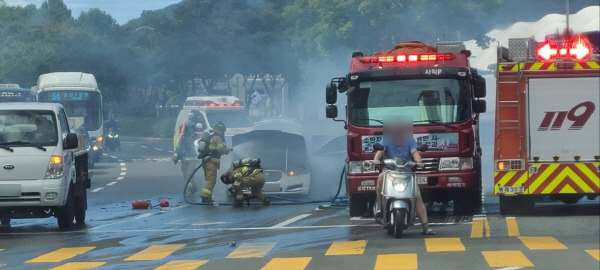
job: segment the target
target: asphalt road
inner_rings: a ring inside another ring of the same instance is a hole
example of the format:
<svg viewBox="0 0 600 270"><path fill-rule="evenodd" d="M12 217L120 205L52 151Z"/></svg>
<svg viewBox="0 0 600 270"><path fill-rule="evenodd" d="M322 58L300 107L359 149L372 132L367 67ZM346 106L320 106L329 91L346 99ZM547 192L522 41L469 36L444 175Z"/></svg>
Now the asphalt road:
<svg viewBox="0 0 600 270"><path fill-rule="evenodd" d="M322 203L289 205L255 206L235 209L228 205L224 186L220 183L216 186L218 206L198 206L184 204L182 198L183 180L178 166L174 166L170 158L171 140L123 140L123 152L108 153L93 171L92 188L88 191L89 205L87 225L72 231L58 231L55 219L14 220L11 227L0 230L0 269L286 269L510 269L530 268L537 269L600 269L600 207L597 201L568 205L553 203L538 204L535 212L527 215L508 217L500 215L495 197L490 197L478 216L453 216L438 204L431 209L431 222L438 235L433 237L421 236L418 225L406 231L404 239L393 239L370 218L349 218L347 209L342 207L319 207ZM131 210L133 200L150 200L153 207L147 210ZM166 198L171 204L170 209L161 209L157 203Z"/></svg>

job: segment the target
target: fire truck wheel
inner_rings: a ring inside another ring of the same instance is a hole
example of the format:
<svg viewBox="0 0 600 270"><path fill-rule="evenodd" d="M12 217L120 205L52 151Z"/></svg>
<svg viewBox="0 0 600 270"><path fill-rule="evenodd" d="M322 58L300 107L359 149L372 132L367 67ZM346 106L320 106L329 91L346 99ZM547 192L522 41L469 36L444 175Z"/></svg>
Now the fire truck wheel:
<svg viewBox="0 0 600 270"><path fill-rule="evenodd" d="M476 213L480 210L481 206L481 196L479 192L465 192L454 199L454 215L472 215Z"/></svg>
<svg viewBox="0 0 600 270"><path fill-rule="evenodd" d="M350 216L352 217L359 216L361 217L365 215L368 211L368 201L366 196L361 194L355 194L350 197L349 207L350 209Z"/></svg>

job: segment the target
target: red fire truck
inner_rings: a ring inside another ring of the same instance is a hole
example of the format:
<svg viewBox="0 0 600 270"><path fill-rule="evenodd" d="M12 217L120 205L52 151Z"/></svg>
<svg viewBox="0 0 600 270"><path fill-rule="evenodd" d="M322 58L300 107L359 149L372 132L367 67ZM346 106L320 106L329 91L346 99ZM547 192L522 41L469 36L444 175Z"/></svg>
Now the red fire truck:
<svg viewBox="0 0 600 270"><path fill-rule="evenodd" d="M544 41L539 43L532 39L509 39L509 48L499 47L498 52L494 162L495 166L494 191L500 197L500 213L505 214L531 210L538 199L545 196L568 203L575 203L585 196L592 200L600 194L600 63L598 55L598 40L600 35L597 31L575 35L548 35Z"/></svg>
<svg viewBox="0 0 600 270"><path fill-rule="evenodd" d="M347 138L346 184L350 202L350 216L361 216L369 214L375 198L376 181L378 173L372 161L374 157L373 145L381 140L383 134L382 123L386 115L401 115L414 120L414 137L419 145L428 144L429 150L422 154L425 167L416 171L418 183L425 201L447 202L453 200L455 214L464 214L476 212L481 207L481 153L478 115L486 111L485 94L485 79L470 67L468 59L470 53L461 42L445 42L433 46L418 42L399 43L394 48L366 56L359 52L352 53L350 72L345 77L335 78L326 86L327 117L336 120L338 112L336 104L338 92L347 94L346 120L337 120L346 122Z"/></svg>

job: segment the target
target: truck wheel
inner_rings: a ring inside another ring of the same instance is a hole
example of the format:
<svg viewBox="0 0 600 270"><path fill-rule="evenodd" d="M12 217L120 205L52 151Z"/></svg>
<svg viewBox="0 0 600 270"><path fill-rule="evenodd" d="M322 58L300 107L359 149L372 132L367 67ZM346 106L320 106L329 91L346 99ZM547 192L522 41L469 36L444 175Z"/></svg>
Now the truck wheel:
<svg viewBox="0 0 600 270"><path fill-rule="evenodd" d="M10 218L6 217L2 217L1 219L0 217L0 224L3 225L10 225Z"/></svg>
<svg viewBox="0 0 600 270"><path fill-rule="evenodd" d="M407 217L406 219L407 214L406 209L397 209L399 210L395 210L390 213L390 222L392 222L388 228L388 232L395 238L402 238L403 234L403 230L407 227L406 221Z"/></svg>
<svg viewBox="0 0 600 270"><path fill-rule="evenodd" d="M472 215L476 213L480 210L481 206L481 196L480 192L466 192L459 195L459 197L454 198L454 215Z"/></svg>
<svg viewBox="0 0 600 270"><path fill-rule="evenodd" d="M67 200L66 204L60 208L56 210L56 216L58 223L59 229L62 230L67 230L71 228L72 228L73 224L75 208L74 199L71 191L70 190Z"/></svg>
<svg viewBox="0 0 600 270"><path fill-rule="evenodd" d="M86 212L85 206L87 205L87 193L85 189L84 188L83 193L83 194L75 199L74 212L75 222L76 220L77 225L83 225L85 224Z"/></svg>
<svg viewBox="0 0 600 270"><path fill-rule="evenodd" d="M357 216L362 217L368 212L368 202L366 196L359 194L355 194L350 197L350 203L349 201L350 211L350 216L353 217Z"/></svg>

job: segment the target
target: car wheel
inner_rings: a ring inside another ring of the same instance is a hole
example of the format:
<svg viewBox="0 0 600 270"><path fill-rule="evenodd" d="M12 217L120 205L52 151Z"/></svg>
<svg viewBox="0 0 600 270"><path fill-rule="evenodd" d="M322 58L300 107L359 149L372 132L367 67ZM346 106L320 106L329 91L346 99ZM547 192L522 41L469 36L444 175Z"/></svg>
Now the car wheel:
<svg viewBox="0 0 600 270"><path fill-rule="evenodd" d="M56 216L58 223L59 229L62 230L67 230L72 228L74 219L75 210L75 206L74 199L72 195L72 192L70 190L67 200L66 204L57 210Z"/></svg>

